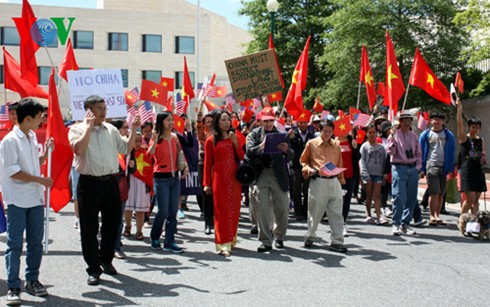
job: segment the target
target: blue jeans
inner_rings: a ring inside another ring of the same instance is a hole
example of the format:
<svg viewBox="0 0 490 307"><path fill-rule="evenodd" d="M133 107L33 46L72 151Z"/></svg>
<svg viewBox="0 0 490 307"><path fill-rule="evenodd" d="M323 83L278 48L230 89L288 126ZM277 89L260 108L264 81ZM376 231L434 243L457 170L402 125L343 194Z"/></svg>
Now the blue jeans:
<svg viewBox="0 0 490 307"><path fill-rule="evenodd" d="M180 193L180 179L177 177L172 177L170 178L154 178L154 185L156 202L158 210L154 220L150 236L152 240L159 240L162 233L162 228L165 221L165 236L164 245L167 246L175 242L174 236L176 231L177 223L176 216L178 208L178 204Z"/></svg>
<svg viewBox="0 0 490 307"><path fill-rule="evenodd" d="M14 205L9 205L7 216L7 249L5 254L6 258L7 280L7 288L20 288L21 282L19 278L20 264L20 258L22 253L23 241L23 234L26 229L26 241L27 245L26 260L26 273L25 277L26 281L37 281L39 276L39 270L41 262L43 247L42 241L44 233L44 206L37 206L30 208L21 208Z"/></svg>
<svg viewBox="0 0 490 307"><path fill-rule="evenodd" d="M415 167L402 165L392 165L392 184L393 206L393 214L392 219L393 225L399 226L403 224L405 225L409 225L412 218L414 208L417 204L418 178L418 172Z"/></svg>
<svg viewBox="0 0 490 307"><path fill-rule="evenodd" d="M125 210L126 202L121 202L121 221L118 234L117 235L115 243L115 246L114 250L118 252L121 252L122 250L121 239L123 228L123 221Z"/></svg>

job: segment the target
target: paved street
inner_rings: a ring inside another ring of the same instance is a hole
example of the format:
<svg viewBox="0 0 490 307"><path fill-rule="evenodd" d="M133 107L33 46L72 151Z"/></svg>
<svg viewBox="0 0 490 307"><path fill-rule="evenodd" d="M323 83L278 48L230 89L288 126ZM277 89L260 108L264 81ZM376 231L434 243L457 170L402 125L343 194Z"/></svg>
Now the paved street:
<svg viewBox="0 0 490 307"><path fill-rule="evenodd" d="M59 214L51 213L49 254L44 256L41 271L41 280L48 288L49 298L36 298L23 292L22 297L25 306L134 306L222 306L229 304L244 306L378 306L382 305L415 306L425 305L458 306L488 305L490 272L490 244L461 236L457 231L455 207L451 207L452 216L444 216L450 224L446 227L420 228L417 236L393 237L390 227L364 224L364 206L353 204L349 226L352 235L346 238L347 255L329 252L325 247L329 240L328 225L324 222L319 228L319 233L325 240L310 250L303 248L303 236L307 223L291 220L285 249L263 254L255 252L260 243L251 234L245 207L240 222L238 247L228 260L214 253L213 236L205 236L197 205L192 197L186 219L179 221L177 241L188 250L180 255L150 250L148 238L143 242L130 238L123 241L127 259L113 261L119 272L117 276L102 275L101 285L96 287L86 285L85 263L82 258L78 231L73 228L74 214L71 204ZM0 305L5 306L6 285L5 280L5 233L0 238ZM146 228L145 237L150 234Z"/></svg>

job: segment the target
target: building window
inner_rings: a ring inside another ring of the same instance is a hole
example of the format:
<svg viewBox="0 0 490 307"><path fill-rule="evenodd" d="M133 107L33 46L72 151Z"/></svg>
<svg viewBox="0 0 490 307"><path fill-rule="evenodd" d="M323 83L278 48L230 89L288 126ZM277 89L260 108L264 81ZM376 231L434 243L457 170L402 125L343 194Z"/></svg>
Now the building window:
<svg viewBox="0 0 490 307"><path fill-rule="evenodd" d="M4 69L3 67L5 66L1 65L0 66L0 84L3 84L4 82Z"/></svg>
<svg viewBox="0 0 490 307"><path fill-rule="evenodd" d="M175 53L184 54L193 54L195 53L194 46L194 37L188 36L178 36L176 37L175 38Z"/></svg>
<svg viewBox="0 0 490 307"><path fill-rule="evenodd" d="M128 86L128 69L121 69L121 74L123 82L123 87L127 88Z"/></svg>
<svg viewBox="0 0 490 307"><path fill-rule="evenodd" d="M159 53L162 52L162 36L160 35L153 35L145 34L147 35L143 35L143 52L155 52Z"/></svg>
<svg viewBox="0 0 490 307"><path fill-rule="evenodd" d="M182 88L183 80L183 72L175 72L175 77L176 83L175 85L177 89L181 89ZM190 71L189 74L190 80L191 78L192 87L195 88L195 73Z"/></svg>
<svg viewBox="0 0 490 307"><path fill-rule="evenodd" d="M109 50L122 51L128 51L128 34L126 33L118 33L112 32L114 33L109 33Z"/></svg>
<svg viewBox="0 0 490 307"><path fill-rule="evenodd" d="M38 67L39 83L41 85L48 85L52 67L50 66L40 66ZM55 75L55 83L59 82L58 81L58 77L56 73Z"/></svg>
<svg viewBox="0 0 490 307"><path fill-rule="evenodd" d="M142 75L142 79L145 80L149 80L159 84L160 82L161 75L161 71L157 70L143 70Z"/></svg>
<svg viewBox="0 0 490 307"><path fill-rule="evenodd" d="M20 37L16 28L14 27L2 27L0 33L0 45L20 46Z"/></svg>
<svg viewBox="0 0 490 307"><path fill-rule="evenodd" d="M94 49L93 31L74 31L74 39L73 37L74 43L74 48L77 49Z"/></svg>

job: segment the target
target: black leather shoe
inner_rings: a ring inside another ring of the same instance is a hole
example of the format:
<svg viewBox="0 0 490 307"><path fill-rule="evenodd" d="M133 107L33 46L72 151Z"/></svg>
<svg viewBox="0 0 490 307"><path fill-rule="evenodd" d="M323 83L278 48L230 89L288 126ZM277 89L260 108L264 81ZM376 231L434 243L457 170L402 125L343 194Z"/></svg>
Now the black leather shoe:
<svg viewBox="0 0 490 307"><path fill-rule="evenodd" d="M304 247L309 248L311 248L313 245L313 241L311 240L305 240L304 245Z"/></svg>
<svg viewBox="0 0 490 307"><path fill-rule="evenodd" d="M93 286L99 285L100 283L100 276L96 274L92 274L91 276L90 274L87 280L87 284Z"/></svg>
<svg viewBox="0 0 490 307"><path fill-rule="evenodd" d="M250 231L251 234L258 234L258 230L257 226L253 226Z"/></svg>
<svg viewBox="0 0 490 307"><path fill-rule="evenodd" d="M118 273L117 271L111 263L101 263L101 267L102 267L104 273L110 275L117 275Z"/></svg>
<svg viewBox="0 0 490 307"><path fill-rule="evenodd" d="M332 251L342 253L346 253L347 251L347 247L346 249L343 245L339 244L332 244L330 245L329 245L328 249Z"/></svg>
<svg viewBox="0 0 490 307"><path fill-rule="evenodd" d="M260 253L266 252L272 250L272 246L268 246L268 245L263 244L256 250Z"/></svg>
<svg viewBox="0 0 490 307"><path fill-rule="evenodd" d="M275 243L275 247L280 249L284 248L284 244L282 240L276 240Z"/></svg>
<svg viewBox="0 0 490 307"><path fill-rule="evenodd" d="M204 232L206 235L210 235L212 232L211 227L207 225L206 227L205 225L205 229Z"/></svg>

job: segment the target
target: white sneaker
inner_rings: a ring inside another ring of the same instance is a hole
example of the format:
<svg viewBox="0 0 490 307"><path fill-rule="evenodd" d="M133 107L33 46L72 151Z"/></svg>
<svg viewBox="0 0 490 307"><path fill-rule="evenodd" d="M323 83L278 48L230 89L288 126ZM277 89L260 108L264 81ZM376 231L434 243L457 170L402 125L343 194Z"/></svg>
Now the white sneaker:
<svg viewBox="0 0 490 307"><path fill-rule="evenodd" d="M343 235L344 237L348 237L349 236L347 228L347 227L344 223L343 231Z"/></svg>
<svg viewBox="0 0 490 307"><path fill-rule="evenodd" d="M384 215L386 218L390 218L392 216L392 212L387 206L384 210Z"/></svg>
<svg viewBox="0 0 490 307"><path fill-rule="evenodd" d="M400 226L394 225L392 227L392 234L395 236L400 236L401 234L400 230Z"/></svg>
<svg viewBox="0 0 490 307"><path fill-rule="evenodd" d="M366 217L365 222L365 223L370 224L375 224L376 222L374 218L372 217Z"/></svg>
<svg viewBox="0 0 490 307"><path fill-rule="evenodd" d="M416 230L415 232L409 225L402 225L400 226L400 230L403 234L410 235L414 235L416 234Z"/></svg>

